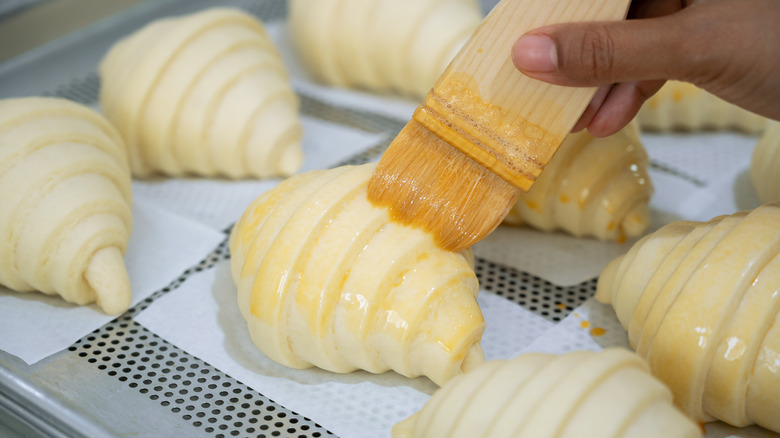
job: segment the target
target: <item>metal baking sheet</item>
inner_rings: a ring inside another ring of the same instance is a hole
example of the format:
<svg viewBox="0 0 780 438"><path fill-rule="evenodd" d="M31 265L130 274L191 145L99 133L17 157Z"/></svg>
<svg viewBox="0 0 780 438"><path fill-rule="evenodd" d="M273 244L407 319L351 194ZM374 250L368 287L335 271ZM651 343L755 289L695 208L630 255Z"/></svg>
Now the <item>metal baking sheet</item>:
<svg viewBox="0 0 780 438"><path fill-rule="evenodd" d="M314 421L280 405L204 361L180 349L136 323L134 317L156 299L175 289L191 275L229 257L225 240L199 263L172 279L170 284L119 317L76 342L66 350L30 366L10 354L0 351L0 409L7 433L17 432L22 436L71 437L157 436L258 436L322 437L334 435ZM58 96L95 106L100 84L95 67L112 42L153 18L191 12L216 4L208 1L177 1L166 0L145 3L0 64L0 98L34 95ZM500 295L553 322L559 321L595 292L594 280L571 287L559 287L539 278L506 266L478 259L477 270L483 289ZM300 95L303 114L366 131L387 133L391 138L406 123L383 115L337 107L311 96ZM286 12L284 0L232 1L219 3L240 7L267 21L282 19ZM379 156L387 144L382 143L355 155L341 164L361 164Z"/></svg>

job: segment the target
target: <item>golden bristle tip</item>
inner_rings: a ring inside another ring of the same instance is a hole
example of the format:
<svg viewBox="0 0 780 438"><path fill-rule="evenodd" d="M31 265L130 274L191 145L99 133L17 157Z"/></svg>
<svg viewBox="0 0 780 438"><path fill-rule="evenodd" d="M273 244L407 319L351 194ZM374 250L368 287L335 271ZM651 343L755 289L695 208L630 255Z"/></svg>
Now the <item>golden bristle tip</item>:
<svg viewBox="0 0 780 438"><path fill-rule="evenodd" d="M499 225L519 196L521 191L434 134L415 120L411 120L393 141L381 159L369 182L368 197L373 204L389 208L394 219L414 227L425 229L434 235L439 246L447 250L458 251L469 247L486 236Z"/></svg>

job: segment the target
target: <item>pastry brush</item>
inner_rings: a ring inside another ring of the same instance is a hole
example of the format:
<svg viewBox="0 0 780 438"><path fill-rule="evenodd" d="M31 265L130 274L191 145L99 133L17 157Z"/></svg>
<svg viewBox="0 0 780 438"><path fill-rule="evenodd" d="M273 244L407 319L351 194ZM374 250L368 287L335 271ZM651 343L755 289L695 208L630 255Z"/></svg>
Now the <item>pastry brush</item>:
<svg viewBox="0 0 780 438"><path fill-rule="evenodd" d="M510 54L512 45L519 37L533 29L554 23L617 20L625 18L631 0L502 0L493 9L455 57L383 155L369 182L368 195L372 204L388 207L395 220L431 231L441 247L455 251L468 247L483 238L498 226L522 191L529 189L578 119L595 93L596 89L557 86L527 77L514 67Z"/></svg>

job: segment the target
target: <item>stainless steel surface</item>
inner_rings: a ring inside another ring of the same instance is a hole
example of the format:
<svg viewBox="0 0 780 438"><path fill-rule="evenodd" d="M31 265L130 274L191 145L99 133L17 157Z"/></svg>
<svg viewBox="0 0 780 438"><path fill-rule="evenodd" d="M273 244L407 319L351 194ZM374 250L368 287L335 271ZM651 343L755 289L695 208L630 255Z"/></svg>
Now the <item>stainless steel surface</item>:
<svg viewBox="0 0 780 438"><path fill-rule="evenodd" d="M33 1L25 7L20 7L17 12L9 13L4 17L0 17L0 45L0 61L10 58L53 40L58 39L106 17L113 15L145 0L49 0L45 1Z"/></svg>
<svg viewBox="0 0 780 438"><path fill-rule="evenodd" d="M45 2L50 0L3 0L0 4L0 24L5 19L28 9L39 6Z"/></svg>

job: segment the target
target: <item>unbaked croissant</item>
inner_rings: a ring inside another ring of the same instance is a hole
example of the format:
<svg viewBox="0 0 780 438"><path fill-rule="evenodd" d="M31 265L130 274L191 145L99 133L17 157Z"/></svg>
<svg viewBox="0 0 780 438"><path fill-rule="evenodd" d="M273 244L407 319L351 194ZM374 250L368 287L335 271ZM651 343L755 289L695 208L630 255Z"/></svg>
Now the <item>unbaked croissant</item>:
<svg viewBox="0 0 780 438"><path fill-rule="evenodd" d="M637 117L643 131L673 131L722 130L731 129L753 134L761 133L767 124L765 118L725 101L690 83L678 81L667 81L662 88L645 103L640 110Z"/></svg>
<svg viewBox="0 0 780 438"><path fill-rule="evenodd" d="M67 301L81 305L96 302L106 313L117 314L127 309L131 301L131 289L123 258L131 230L131 180L126 151L119 135L106 119L91 109L63 99L30 97L0 100L0 237L0 284L19 292L38 291L51 295L58 294Z"/></svg>
<svg viewBox="0 0 780 438"><path fill-rule="evenodd" d="M483 16L477 0L291 0L288 20L297 52L310 73L318 80L327 84L385 92L391 91L415 97L424 97L457 52L482 21Z"/></svg>
<svg viewBox="0 0 780 438"><path fill-rule="evenodd" d="M761 202L766 203L776 201L780 201L780 122L776 121L769 121L766 129L759 140L754 150L751 161L750 174L751 181L757 195Z"/></svg>
<svg viewBox="0 0 780 438"><path fill-rule="evenodd" d="M777 366L780 352L780 204L766 204L756 209L718 217L704 223L684 221L671 223L638 241L628 253L611 262L602 273L598 282L597 299L612 303L618 318L627 331L632 347L647 360L653 373L672 388L677 404L693 418L702 421L717 419L736 426L756 424L780 433L780 371Z"/></svg>
<svg viewBox="0 0 780 438"><path fill-rule="evenodd" d="M615 135L604 138L595 138L585 131L569 135L530 190L522 194L503 222L512 225L525 224L546 231L561 229L575 236L593 236L601 240L620 241L641 235L647 228L650 222L648 205L653 189L648 172L649 161L647 153L640 140L636 124L632 123Z"/></svg>
<svg viewBox="0 0 780 438"><path fill-rule="evenodd" d="M509 360L492 360L463 375L456 377L433 395L420 411L393 427L392 438L429 438L439 437L458 438L537 437L554 438L614 438L701 437L701 430L673 405L670 390L648 373L645 362L632 352L617 348L600 351L577 351L558 356L550 354L528 353Z"/></svg>
<svg viewBox="0 0 780 438"><path fill-rule="evenodd" d="M485 325L476 298L478 282L467 255L439 249L429 233L393 222L385 209L373 206L366 198L367 184L375 164L309 172L291 177L255 200L234 227L230 239L232 275L238 289L238 302L255 345L274 361L295 368L317 367L340 373L361 369L376 373L392 370L409 377L424 375L440 385L465 369L485 360L479 343Z"/></svg>
<svg viewBox="0 0 780 438"><path fill-rule="evenodd" d="M232 178L286 176L298 171L303 158L300 142L302 135L298 103L277 50L260 22L245 12L227 8L214 8L183 17L162 19L153 22L115 44L100 65L101 88L100 101L103 112L115 124L128 145L133 175L145 176L155 173L174 175L192 174L206 176L220 175Z"/></svg>

